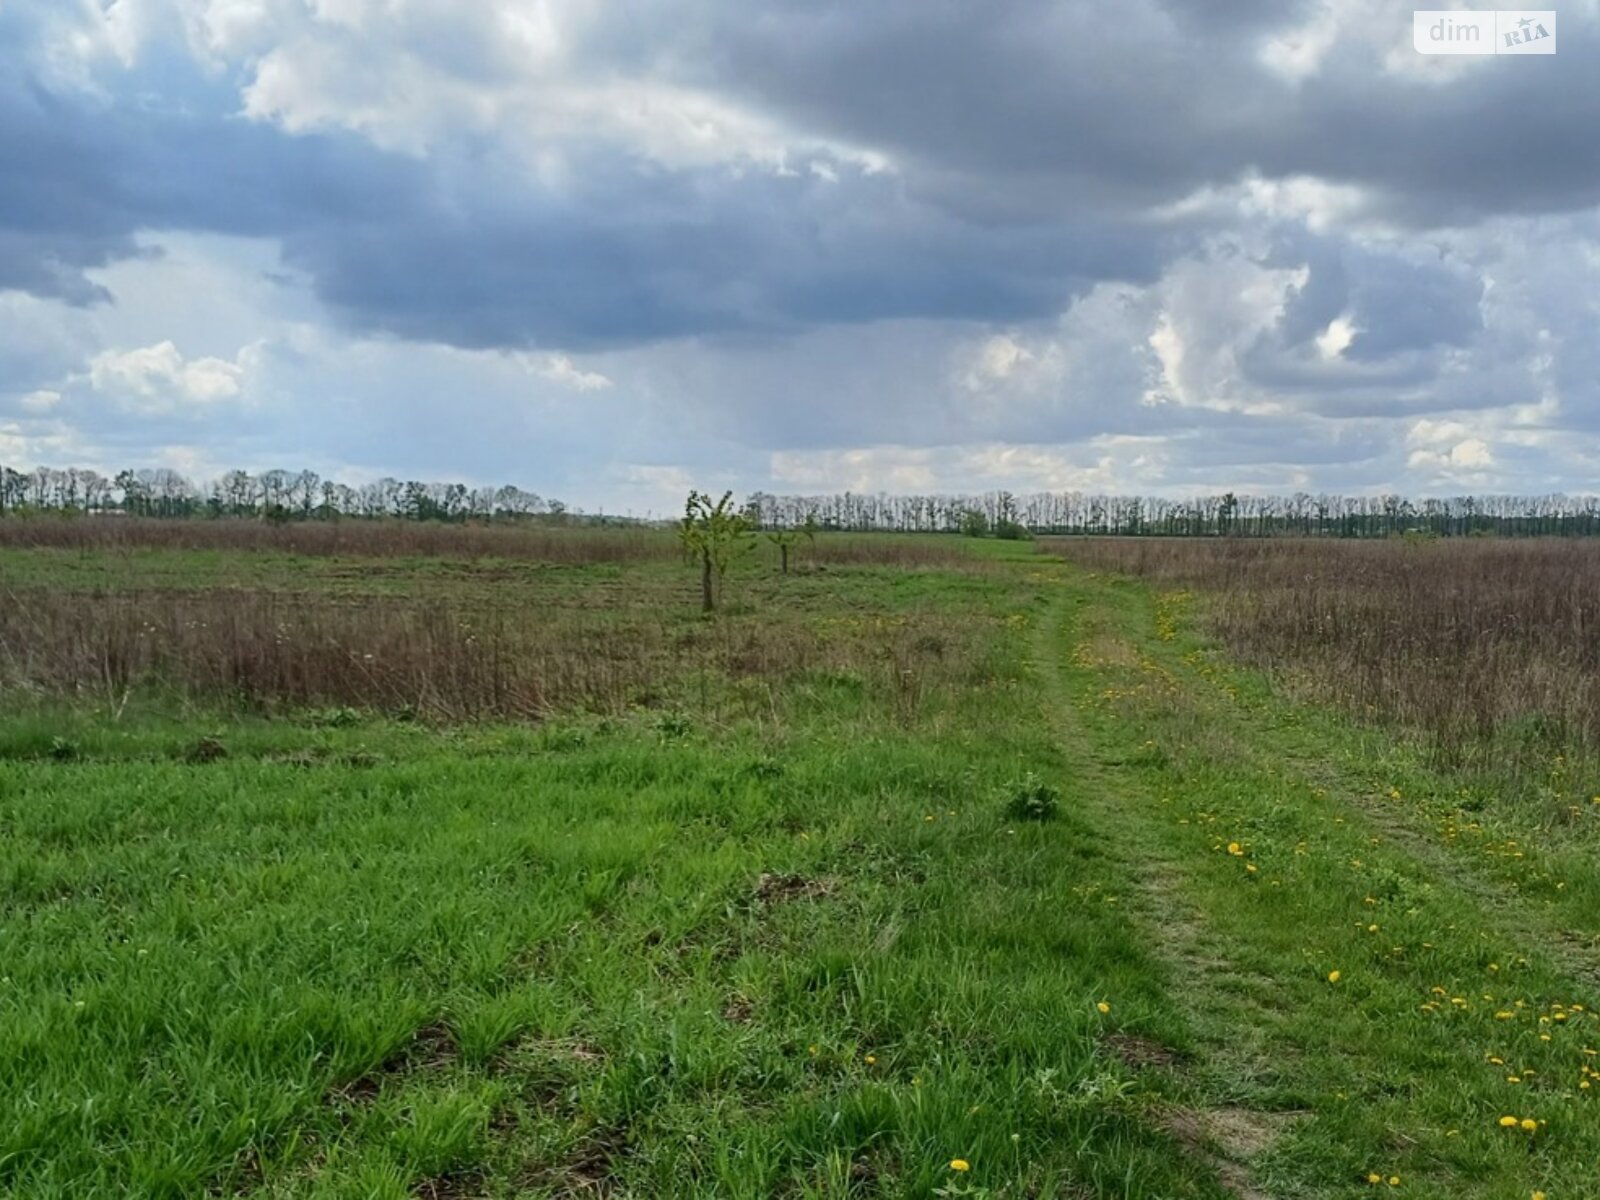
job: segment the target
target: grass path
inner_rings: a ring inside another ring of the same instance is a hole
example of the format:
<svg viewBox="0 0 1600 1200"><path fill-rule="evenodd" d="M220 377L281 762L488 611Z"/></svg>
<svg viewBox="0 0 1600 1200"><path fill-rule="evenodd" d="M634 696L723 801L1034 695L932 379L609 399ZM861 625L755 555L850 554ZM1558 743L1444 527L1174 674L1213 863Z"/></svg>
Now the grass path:
<svg viewBox="0 0 1600 1200"><path fill-rule="evenodd" d="M1408 807L1397 783L1386 807L1374 800L1340 725L1274 703L1255 680L1220 664L1189 638L1179 597L1156 597L1139 585L1063 567L1057 598L1036 630L1035 658L1084 815L1137 885L1127 904L1161 954L1192 1040L1167 1087L1194 1111L1175 1117L1178 1133L1210 1146L1237 1194L1275 1196L1390 1195L1577 1198L1596 1194L1600 1139L1594 988L1584 985L1583 955L1573 950L1571 890L1538 879L1535 865L1521 866L1528 882L1513 891L1438 832L1440 819L1459 830L1442 805ZM1445 786L1409 763L1405 786ZM1520 865L1539 860L1539 848L1521 841Z"/></svg>

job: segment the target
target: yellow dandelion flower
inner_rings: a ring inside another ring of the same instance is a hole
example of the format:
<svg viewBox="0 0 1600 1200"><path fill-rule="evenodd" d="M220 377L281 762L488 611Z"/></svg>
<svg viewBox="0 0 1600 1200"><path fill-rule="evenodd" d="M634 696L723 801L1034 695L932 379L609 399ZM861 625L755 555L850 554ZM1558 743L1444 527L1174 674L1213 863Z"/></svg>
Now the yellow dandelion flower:
<svg viewBox="0 0 1600 1200"><path fill-rule="evenodd" d="M1103 1014L1109 1014L1111 1010L1109 1003L1102 1001L1096 1004L1097 1011Z"/></svg>
<svg viewBox="0 0 1600 1200"><path fill-rule="evenodd" d="M1499 1120L1499 1125L1504 1128L1512 1128L1518 1125L1518 1118L1510 1115L1504 1115Z"/></svg>
<svg viewBox="0 0 1600 1200"><path fill-rule="evenodd" d="M1342 976L1340 970L1333 970L1328 973L1327 977L1328 983L1338 983Z"/></svg>
<svg viewBox="0 0 1600 1200"><path fill-rule="evenodd" d="M961 1172L966 1172L970 1170L970 1163L966 1160L959 1158L951 1160L949 1166L952 1171Z"/></svg>
<svg viewBox="0 0 1600 1200"><path fill-rule="evenodd" d="M1367 1183L1375 1185L1382 1182L1382 1177L1376 1173L1369 1173L1367 1177Z"/></svg>

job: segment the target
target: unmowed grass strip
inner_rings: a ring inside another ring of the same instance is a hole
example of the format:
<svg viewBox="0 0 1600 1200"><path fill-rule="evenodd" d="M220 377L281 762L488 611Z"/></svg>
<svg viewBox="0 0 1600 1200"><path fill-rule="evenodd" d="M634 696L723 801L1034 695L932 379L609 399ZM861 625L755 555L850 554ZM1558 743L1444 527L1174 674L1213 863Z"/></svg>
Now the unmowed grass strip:
<svg viewBox="0 0 1600 1200"><path fill-rule="evenodd" d="M31 551L44 557L88 554L104 560L142 554L265 554L301 558L490 560L561 565L628 564L675 561L682 551L672 524L603 527L552 520L508 521L490 524L459 524L380 518L272 522L233 518L159 519L138 517L33 515L0 519L0 554ZM806 538L795 550L796 562L950 568L965 565L973 558L970 543L951 535L823 533ZM754 548L771 558L773 548L761 543Z"/></svg>
<svg viewBox="0 0 1600 1200"><path fill-rule="evenodd" d="M301 556L448 558L495 558L569 564L624 563L670 560L678 551L670 529L645 527L595 528L540 522L469 525L390 519L276 522L230 518L208 519L159 519L121 516L13 516L0 521L0 548L84 552L105 556L148 550L191 552L262 552Z"/></svg>
<svg viewBox="0 0 1600 1200"><path fill-rule="evenodd" d="M1264 680L1211 662L1200 672L1180 601L1153 596L1143 585L1070 572L1053 661L1083 750L1099 763L1110 794L1094 813L1121 854L1149 863L1144 907L1166 921L1169 959L1188 985L1178 988L1202 1045L1192 1080L1206 1106L1290 1115L1253 1158L1255 1183L1266 1195L1356 1196L1379 1186L1396 1194L1447 1197L1583 1196L1590 1189L1600 1146L1597 992L1556 949L1560 924L1530 908L1514 923L1359 805L1272 755L1274 723L1236 700ZM1300 754L1316 747L1333 763L1349 755L1332 721L1319 730L1295 730Z"/></svg>
<svg viewBox="0 0 1600 1200"><path fill-rule="evenodd" d="M308 707L347 706L440 721L543 717L576 711L617 715L636 707L693 710L723 718L780 718L807 684L830 678L891 699L903 719L990 674L992 631L1003 620L1007 580L991 571L940 572L893 567L805 565L786 577L755 561L729 576L722 611L708 620L695 610L693 572L676 565L554 567L437 561L416 565L408 592L403 574L329 560L302 578L293 559L264 561L247 553L201 557L187 586L151 586L155 578L179 579L186 559L163 554L158 570L142 562L110 571L111 586L79 589L106 565L95 559L66 582L49 574L5 594L0 610L0 684L13 698L68 699L117 711L148 696L205 709L289 713Z"/></svg>

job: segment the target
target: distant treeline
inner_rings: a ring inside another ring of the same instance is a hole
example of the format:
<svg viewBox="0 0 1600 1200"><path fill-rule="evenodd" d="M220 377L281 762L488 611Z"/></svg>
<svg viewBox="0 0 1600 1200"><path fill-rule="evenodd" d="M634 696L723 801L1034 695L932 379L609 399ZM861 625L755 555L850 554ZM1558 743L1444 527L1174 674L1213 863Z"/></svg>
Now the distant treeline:
<svg viewBox="0 0 1600 1200"><path fill-rule="evenodd" d="M1025 537L1031 534L1238 537L1299 536L1371 538L1410 533L1440 536L1600 536L1600 496L1463 496L1414 500L1400 495L1352 496L1300 493L1286 496L1225 494L1186 499L1059 492L1018 494L996 491L973 495L855 494L779 496L757 491L746 500L743 512L761 529L813 527L854 532L927 532ZM201 485L170 469L124 470L112 476L81 468L14 470L0 466L0 515L22 512L117 513L160 518L252 517L278 521L377 518L453 522L602 520L515 486L485 487L384 478L358 487L323 478L309 470L232 471Z"/></svg>
<svg viewBox="0 0 1600 1200"><path fill-rule="evenodd" d="M270 470L255 474L233 469L210 483L197 484L171 468L125 470L111 476L83 468L14 470L0 466L0 512L120 513L162 518L255 517L276 520L310 520L340 517L392 518L450 522L482 521L512 518L576 519L584 515L561 502L512 486L473 488L463 484L382 479L356 487L321 477L314 471Z"/></svg>
<svg viewBox="0 0 1600 1200"><path fill-rule="evenodd" d="M756 492L747 503L751 515L764 527L798 526L810 521L821 527L861 531L945 532L1022 537L1031 534L1147 536L1310 536L1370 538L1412 533L1440 536L1502 535L1513 536L1600 536L1600 497L1485 495L1416 500L1397 495L1361 497L1303 493L1286 496L1224 494L1183 500L1070 492L1019 494L999 491L978 495L889 495L777 496Z"/></svg>

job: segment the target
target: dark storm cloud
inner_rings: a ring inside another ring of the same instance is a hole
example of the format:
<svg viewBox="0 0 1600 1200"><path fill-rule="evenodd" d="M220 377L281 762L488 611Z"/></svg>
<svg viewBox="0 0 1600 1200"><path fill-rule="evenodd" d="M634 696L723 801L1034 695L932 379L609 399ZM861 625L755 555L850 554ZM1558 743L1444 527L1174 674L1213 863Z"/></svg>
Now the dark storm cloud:
<svg viewBox="0 0 1600 1200"><path fill-rule="evenodd" d="M427 162L379 150L350 134L289 135L269 126L212 114L108 105L17 83L0 87L0 153L11 181L0 194L0 284L81 304L108 298L83 272L133 254L135 230L185 229L276 237L321 295L356 327L466 346L602 345L744 329L778 329L909 316L1012 320L1057 312L1090 281L1106 278L1151 279L1161 264L1160 240L1127 221L1089 215L1079 222L981 227L909 197L898 178L819 158L832 180L810 172L738 174L721 167L669 170L600 145L571 151L576 187L557 196L507 175L493 154L441 152Z"/></svg>
<svg viewBox="0 0 1600 1200"><path fill-rule="evenodd" d="M1480 306L1484 284L1477 274L1439 262L1416 262L1390 255L1382 256L1352 251L1359 261L1354 271L1351 303L1354 322L1358 328L1345 356L1356 362L1378 362L1403 351L1426 349L1439 345L1466 346L1483 330Z"/></svg>
<svg viewBox="0 0 1600 1200"><path fill-rule="evenodd" d="M1161 264L1156 242L1131 226L1107 221L978 229L903 196L895 179L835 165L839 181L827 182L806 171L732 179L720 168L672 172L597 153L580 164L581 190L558 201L533 194L515 206L499 202L436 209L423 198L391 207L359 228L316 227L286 240L287 258L315 278L319 293L358 325L467 346L559 345L577 347L736 331L773 331L901 317L1019 320L1060 311L1087 282L1108 277L1151 280Z"/></svg>
<svg viewBox="0 0 1600 1200"><path fill-rule="evenodd" d="M135 253L138 230L198 230L267 236L350 327L469 347L606 346L734 332L774 332L911 317L1017 323L1058 313L1097 280L1149 281L1205 233L1248 218L1221 212L1185 223L1147 221L1141 211L1256 172L1365 184L1380 211L1418 222L1591 204L1600 198L1600 160L1589 132L1600 115L1600 84L1584 66L1595 50L1593 22L1567 21L1557 57L1487 63L1443 87L1382 73L1370 44L1339 45L1316 74L1291 83L1260 65L1261 38L1313 16L1314 6L1251 0L1132 0L1120 5L1038 1L680 0L609 18L574 37L580 68L669 80L737 101L806 136L887 152L896 170L876 174L820 149L790 172L648 163L624 146L575 134L558 147L574 183L554 190L516 173L492 136L441 133L419 157L383 151L356 134L298 133L229 114L245 75L207 76L167 46L157 75L148 63L109 80L114 100L47 88L16 71L0 84L0 285L83 305L107 298L84 273ZM1312 273L1285 316L1271 360L1297 351L1347 309L1361 330L1347 357L1364 365L1473 336L1477 296L1471 279L1408 261L1357 263L1334 240L1302 246ZM480 59L491 83L515 73L479 25L398 22L407 50L468 85ZM0 18L0 36L24 44L28 6Z"/></svg>
<svg viewBox="0 0 1600 1200"><path fill-rule="evenodd" d="M83 271L138 254L134 233L146 229L182 229L264 236L296 236L313 227L325 229L361 223L382 210L389 197L416 194L427 182L418 165L374 150L358 138L342 135L289 138L273 129L217 115L119 105L54 94L23 77L0 81L0 157L6 182L0 189L0 285L81 305L109 298Z"/></svg>
<svg viewBox="0 0 1600 1200"><path fill-rule="evenodd" d="M1270 177L1305 175L1368 187L1389 216L1422 225L1468 222L1492 213L1572 210L1600 202L1600 158L1592 132L1600 115L1600 82L1590 67L1600 46L1595 23L1570 13L1560 28L1562 53L1547 58L1482 60L1445 85L1382 69L1383 52L1410 44L1410 7L1390 6L1331 49L1318 71L1295 81L1271 72L1258 57L1267 31L1292 31L1309 6L1259 3L1049 3L1009 0L986 4L860 4L858 0L793 0L730 12L707 2L693 7L725 18L689 23L704 77L812 127L885 149L915 164L944 192L990 205L1049 207L1069 196L1106 202L1160 203L1256 170Z"/></svg>
<svg viewBox="0 0 1600 1200"><path fill-rule="evenodd" d="M1339 239L1295 230L1282 232L1261 262L1267 267L1302 267L1306 280L1289 291L1276 326L1262 335L1243 355L1242 366L1251 382L1272 390L1338 392L1354 389L1380 389L1387 398L1397 390L1422 386L1436 377L1439 363L1431 352L1441 346L1467 347L1483 332L1481 275L1424 247L1373 249ZM1348 320L1355 333L1338 358L1325 358L1316 342L1336 319Z"/></svg>

